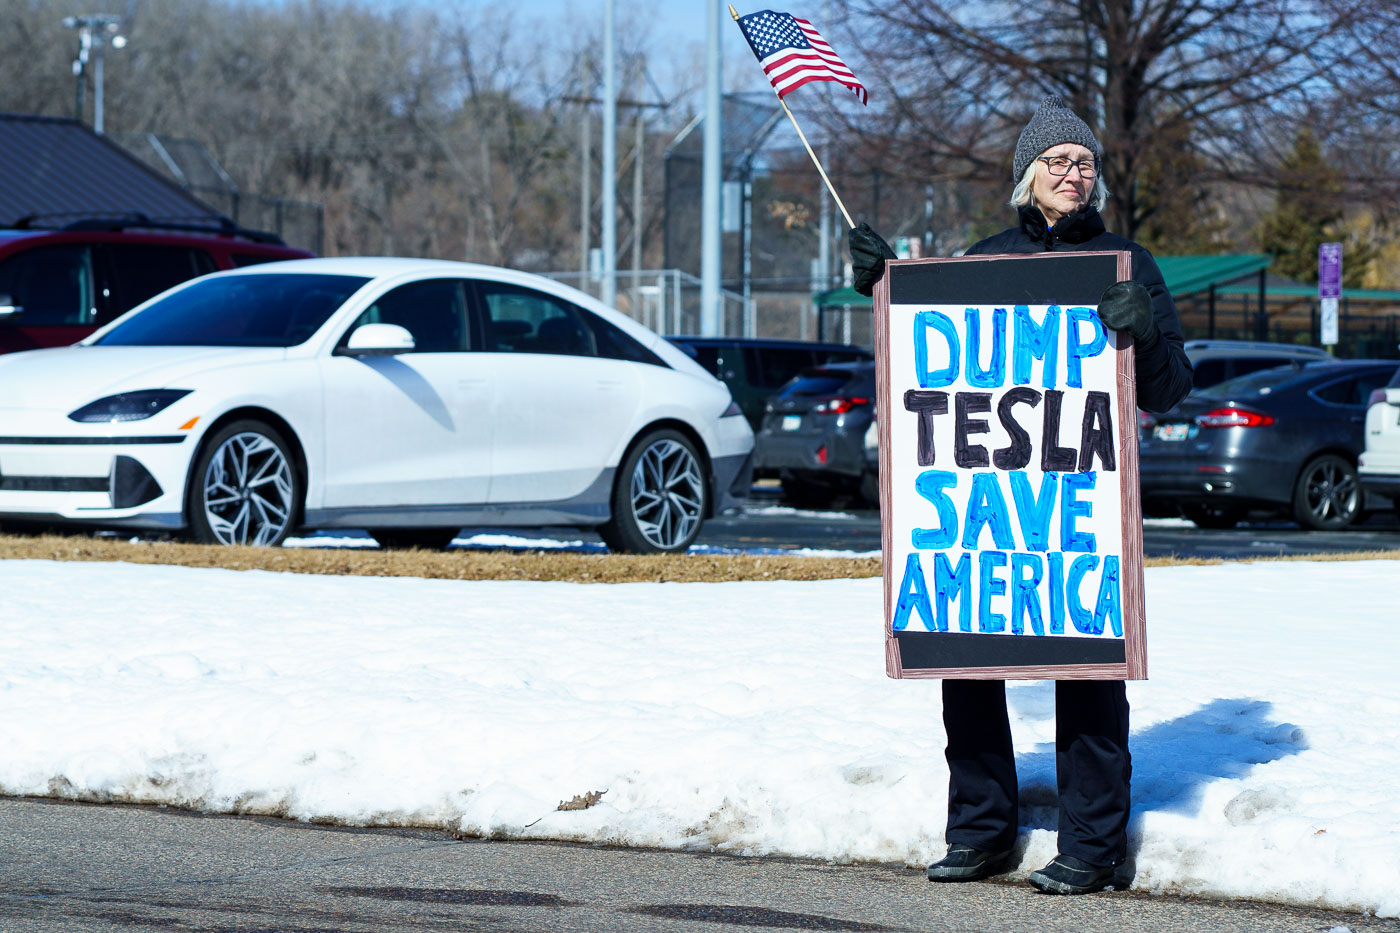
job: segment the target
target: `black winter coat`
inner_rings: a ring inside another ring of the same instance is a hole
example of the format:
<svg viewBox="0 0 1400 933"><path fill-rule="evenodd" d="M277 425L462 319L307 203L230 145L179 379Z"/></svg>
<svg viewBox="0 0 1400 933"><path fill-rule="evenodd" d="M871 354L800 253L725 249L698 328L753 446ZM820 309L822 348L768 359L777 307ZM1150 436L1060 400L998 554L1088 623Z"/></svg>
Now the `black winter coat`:
<svg viewBox="0 0 1400 933"><path fill-rule="evenodd" d="M1099 212L1090 208L1065 217L1049 229L1038 207L1029 205L1019 209L1020 225L982 240L967 250L966 255L1035 253L1045 251L1129 251L1132 255L1133 270L1132 279L1146 288L1152 301L1155 319L1160 335L1155 343L1136 346L1135 361L1138 407L1151 412L1164 412L1179 403L1192 388L1193 370L1183 348L1183 339L1176 309L1158 267L1148 250L1126 238L1107 232Z"/></svg>

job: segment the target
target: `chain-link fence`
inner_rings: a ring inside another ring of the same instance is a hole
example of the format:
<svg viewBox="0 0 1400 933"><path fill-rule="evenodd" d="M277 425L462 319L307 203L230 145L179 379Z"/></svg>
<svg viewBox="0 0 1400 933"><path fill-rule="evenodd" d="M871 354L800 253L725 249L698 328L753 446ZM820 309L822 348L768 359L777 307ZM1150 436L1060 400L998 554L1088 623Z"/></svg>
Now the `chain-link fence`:
<svg viewBox="0 0 1400 933"><path fill-rule="evenodd" d="M151 133L115 133L108 136L155 170L170 178L242 228L276 233L289 245L304 248L320 254L324 245L324 213L322 204L242 192L209 151L196 140L166 137Z"/></svg>

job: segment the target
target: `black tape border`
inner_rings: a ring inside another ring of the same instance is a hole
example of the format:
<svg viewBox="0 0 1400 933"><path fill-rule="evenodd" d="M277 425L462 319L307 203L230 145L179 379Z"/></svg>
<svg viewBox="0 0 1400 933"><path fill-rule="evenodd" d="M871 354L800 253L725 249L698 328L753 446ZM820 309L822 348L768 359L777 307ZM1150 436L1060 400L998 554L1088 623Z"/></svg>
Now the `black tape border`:
<svg viewBox="0 0 1400 933"><path fill-rule="evenodd" d="M939 304L969 304L1007 307L1017 304L1097 305L1106 284L1118 280L1117 254L1076 254L1071 251L1012 256L969 257L957 260L897 263L889 267L891 304L928 304L927 295L937 295ZM1026 262L1027 258L1054 257L1054 262Z"/></svg>
<svg viewBox="0 0 1400 933"><path fill-rule="evenodd" d="M1053 665L1083 665L1124 664L1126 660L1126 641L1115 637L1051 636L902 631L894 633L900 652L900 666L904 672L991 667L1023 667Z"/></svg>

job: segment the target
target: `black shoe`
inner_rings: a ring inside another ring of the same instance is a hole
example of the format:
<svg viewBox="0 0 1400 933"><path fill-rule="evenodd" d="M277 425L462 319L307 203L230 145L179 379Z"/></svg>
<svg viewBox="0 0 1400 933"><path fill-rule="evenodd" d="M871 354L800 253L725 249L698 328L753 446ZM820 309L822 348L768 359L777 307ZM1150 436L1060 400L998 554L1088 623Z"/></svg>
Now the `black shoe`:
<svg viewBox="0 0 1400 933"><path fill-rule="evenodd" d="M959 882L980 880L1009 870L1013 851L988 852L962 845L951 845L944 858L928 866L926 874L930 881L945 882Z"/></svg>
<svg viewBox="0 0 1400 933"><path fill-rule="evenodd" d="M1029 875L1029 883L1041 892L1052 894L1072 895L1090 893L1112 887L1119 889L1126 888L1124 866L1099 867L1072 856L1058 855L1049 864Z"/></svg>

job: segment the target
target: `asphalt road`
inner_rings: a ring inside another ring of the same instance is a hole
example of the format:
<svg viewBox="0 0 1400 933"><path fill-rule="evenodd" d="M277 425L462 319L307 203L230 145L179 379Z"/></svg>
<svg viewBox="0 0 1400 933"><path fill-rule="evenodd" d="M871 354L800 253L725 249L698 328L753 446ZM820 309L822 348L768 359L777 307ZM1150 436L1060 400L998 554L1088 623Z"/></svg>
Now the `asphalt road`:
<svg viewBox="0 0 1400 933"><path fill-rule="evenodd" d="M1236 558L1400 549L1400 519L1395 512L1375 513L1353 528L1335 532L1305 531L1292 522L1269 518L1243 523L1229 530L1202 530L1182 519L1147 519L1144 528L1144 550L1147 557ZM881 548L879 510L843 508L839 501L832 510L811 511L791 508L783 502L776 488L758 486L742 511L709 519L703 527L696 544L729 549L750 550L834 549L864 552L877 551ZM508 533L528 538L597 540L595 535L559 528L551 529L511 529Z"/></svg>
<svg viewBox="0 0 1400 933"><path fill-rule="evenodd" d="M840 931L1050 931L1142 933L1317 931L1400 931L1400 921L1311 909L1112 892L1069 898L1048 897L1014 881L933 886L916 870L884 865L839 866L820 862L572 845L461 840L436 832L338 829L260 818L210 817L151 807L85 805L27 799L0 801L0 929L8 933L86 933L100 931L168 930L198 933L367 933L371 931L714 931L773 929Z"/></svg>

